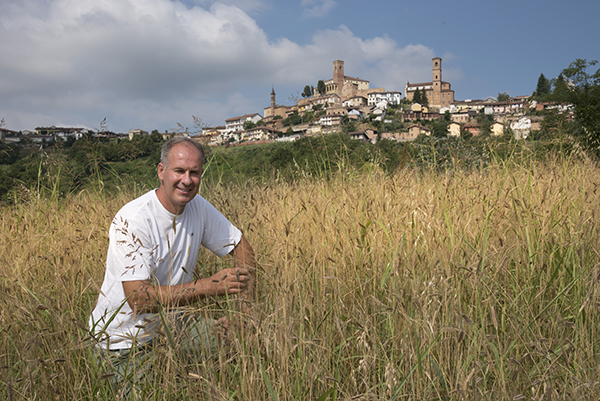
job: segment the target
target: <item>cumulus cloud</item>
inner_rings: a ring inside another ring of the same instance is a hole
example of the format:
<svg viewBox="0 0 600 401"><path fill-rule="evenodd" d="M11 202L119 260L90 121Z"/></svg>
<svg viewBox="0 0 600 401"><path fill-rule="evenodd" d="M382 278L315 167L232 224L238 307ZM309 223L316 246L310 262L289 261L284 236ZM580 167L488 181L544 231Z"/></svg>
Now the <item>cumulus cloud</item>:
<svg viewBox="0 0 600 401"><path fill-rule="evenodd" d="M402 90L405 80L428 79L430 74L419 76L431 69L432 50L420 45L401 47L388 37L359 38L345 26L316 32L309 43L301 45L283 37L273 41L239 4L264 4L257 0L221 2L154 0L25 0L19 3L0 5L0 70L0 117L5 117L8 129L33 129L37 125L80 125L94 127L106 116L110 128L121 132L135 127L167 129L173 128L176 122L189 121L192 114L202 117L210 124L223 124L226 118L247 113L261 112L269 103L270 86L275 84L280 104L289 95L283 91L331 78L333 60L341 59L346 61L346 75L371 80L372 85ZM309 9L332 7L333 2L304 0L303 5Z"/></svg>
<svg viewBox="0 0 600 401"><path fill-rule="evenodd" d="M388 90L394 90L403 92L406 81L418 82L431 80L431 60L435 55L432 49L422 45L409 45L401 48L393 39L386 36L367 39L363 39L355 35L345 26L341 26L337 29L320 31L313 36L313 43L309 46L313 52L326 62L330 72L326 79L332 78L332 61L338 59L345 60L345 75L363 79L369 80L372 87L382 87Z"/></svg>
<svg viewBox="0 0 600 401"><path fill-rule="evenodd" d="M182 0L187 4L194 5L198 5L204 7L209 7L216 3L218 3L235 6L246 12L250 13L261 12L271 8L270 4L266 1L260 0Z"/></svg>
<svg viewBox="0 0 600 401"><path fill-rule="evenodd" d="M333 0L302 0L300 4L303 9L304 9L303 14L306 17L324 17L336 6L336 2Z"/></svg>

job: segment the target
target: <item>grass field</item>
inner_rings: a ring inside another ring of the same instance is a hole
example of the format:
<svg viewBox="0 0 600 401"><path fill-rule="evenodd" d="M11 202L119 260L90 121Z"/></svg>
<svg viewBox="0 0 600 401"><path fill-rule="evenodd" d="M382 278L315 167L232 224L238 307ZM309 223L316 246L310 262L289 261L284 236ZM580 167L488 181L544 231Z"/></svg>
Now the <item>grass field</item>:
<svg viewBox="0 0 600 401"><path fill-rule="evenodd" d="M161 374L143 389L140 399L287 400L545 400L600 399L600 271L599 264L600 170L592 162L560 159L546 162L493 162L483 170L438 172L401 170L392 175L382 173L375 167L369 172L344 171L326 180L307 177L291 182L203 187L202 194L243 230L255 249L260 267L257 305L245 328L236 332L232 345L221 351L218 358L184 366L167 345L159 351L156 370ZM1 400L112 400L107 373L97 366L86 324L103 279L108 227L114 214L123 204L145 191L139 187L137 193L80 192L58 201L32 197L0 212L0 396ZM235 308L222 301L199 304L196 309L219 315L238 315ZM227 263L202 251L198 267L208 273Z"/></svg>

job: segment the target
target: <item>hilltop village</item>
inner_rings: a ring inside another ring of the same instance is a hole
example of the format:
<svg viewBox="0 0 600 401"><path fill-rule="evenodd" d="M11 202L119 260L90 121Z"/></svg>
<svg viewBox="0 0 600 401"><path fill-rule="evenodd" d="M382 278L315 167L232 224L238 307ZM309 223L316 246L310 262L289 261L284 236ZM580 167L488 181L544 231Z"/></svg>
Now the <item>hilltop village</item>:
<svg viewBox="0 0 600 401"><path fill-rule="evenodd" d="M485 133L497 136L510 132L517 139L526 138L532 129L539 129L539 120L528 117L530 111L553 107L567 107L538 103L529 96L508 97L501 99L491 97L481 100L456 100L451 84L442 80L442 59L435 56L432 60L432 81L419 83L405 83L405 97L398 91L386 91L384 87L370 88L370 81L345 75L344 60L333 61L333 78L320 80L317 88L307 86L302 96L293 106L277 105L275 89L271 89L270 104L262 113L252 113L227 119L224 126L202 127L195 137L204 144L216 145L273 141L291 141L306 136L342 132L353 138L374 143L378 140L412 141L421 135L432 135L432 124L427 123L445 117L445 135L458 137L466 134L475 136ZM131 139L136 135L148 135L147 131L137 129L125 134L119 134L104 130L93 131L82 128L51 127L38 127L33 131L16 132L0 127L2 143L47 143L57 139L74 140L86 135L108 139L125 137ZM488 125L483 128L477 117L483 115L488 116ZM162 136L176 134L193 135L186 131L167 133Z"/></svg>
<svg viewBox="0 0 600 401"><path fill-rule="evenodd" d="M404 98L398 90L389 92L382 88L370 88L369 81L344 75L344 60L333 61L333 78L323 81L321 94L317 88L312 88L313 94L298 100L293 106L277 105L275 89L271 90L271 102L262 115L258 113L244 115L227 119L224 126L203 128L203 141L211 145L249 141L294 140L307 135L317 135L338 132L343 132L356 139L373 142L383 138L400 141L413 141L420 135L432 135L430 125L422 123L446 116L448 136L459 136L466 132L475 136L481 134L482 128L475 118L482 113L492 119L489 128L491 135L503 135L508 127L516 138L526 138L531 129L539 128L539 122L523 116L531 109L538 110L553 106L532 101L530 96L520 96L501 100L491 97L481 100L456 100L450 83L442 80L442 59L436 56L432 61L432 82L406 83Z"/></svg>

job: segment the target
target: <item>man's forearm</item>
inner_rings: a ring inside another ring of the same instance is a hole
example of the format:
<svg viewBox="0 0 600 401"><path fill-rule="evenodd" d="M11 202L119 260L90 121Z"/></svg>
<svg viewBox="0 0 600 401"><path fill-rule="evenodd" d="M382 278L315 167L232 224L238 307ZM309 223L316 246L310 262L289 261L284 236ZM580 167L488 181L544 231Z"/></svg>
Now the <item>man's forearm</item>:
<svg viewBox="0 0 600 401"><path fill-rule="evenodd" d="M247 290L249 284L252 280L247 269L239 268L224 269L210 277L197 280L183 284L168 286L159 286L152 284L149 280L145 281L137 281L123 282L123 287L128 303L133 310L139 313L150 313L158 311L158 304L169 306L184 306L190 304L207 297L242 293Z"/></svg>
<svg viewBox="0 0 600 401"><path fill-rule="evenodd" d="M210 284L202 282L207 279L202 279L196 281L184 284L171 286L157 286L148 281L123 283L126 295L129 291L128 302L132 309L139 313L153 313L158 311L158 304L169 306L184 306L195 302L210 295Z"/></svg>

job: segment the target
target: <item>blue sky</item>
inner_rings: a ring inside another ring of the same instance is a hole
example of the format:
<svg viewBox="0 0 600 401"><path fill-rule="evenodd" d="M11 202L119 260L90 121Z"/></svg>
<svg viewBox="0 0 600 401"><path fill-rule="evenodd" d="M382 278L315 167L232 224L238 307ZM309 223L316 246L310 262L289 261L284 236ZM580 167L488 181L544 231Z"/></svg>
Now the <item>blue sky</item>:
<svg viewBox="0 0 600 401"><path fill-rule="evenodd" d="M372 86L403 92L405 83L431 81L431 57L443 57L443 80L450 82L458 100L484 98L504 92L514 96L532 94L541 72L550 80L577 58L600 60L600 43L596 27L600 8L598 0L562 1L438 1L421 2L392 0L355 1L327 0L276 1L272 0L10 0L0 3L0 114L7 129L22 130L51 125L98 128L105 117L107 128L120 133L136 128L165 131L181 126L193 129L193 115L209 125L223 125L225 119L249 113L261 113L270 103L270 90L274 86L279 104L291 104L307 84L315 86L319 79L331 79L333 60L344 59L346 75L369 80Z"/></svg>

